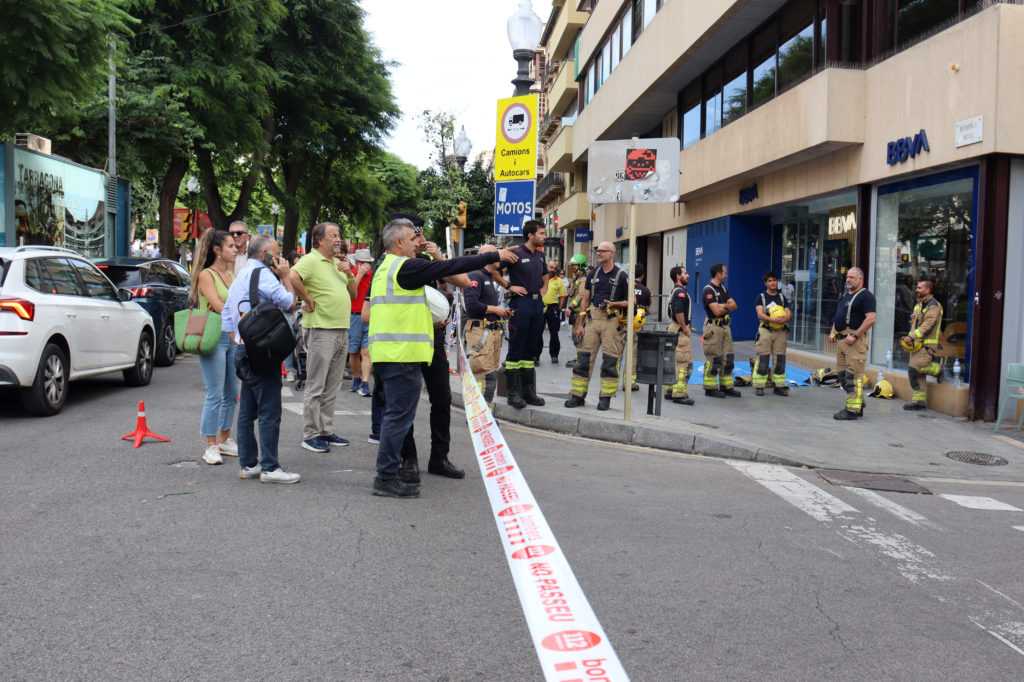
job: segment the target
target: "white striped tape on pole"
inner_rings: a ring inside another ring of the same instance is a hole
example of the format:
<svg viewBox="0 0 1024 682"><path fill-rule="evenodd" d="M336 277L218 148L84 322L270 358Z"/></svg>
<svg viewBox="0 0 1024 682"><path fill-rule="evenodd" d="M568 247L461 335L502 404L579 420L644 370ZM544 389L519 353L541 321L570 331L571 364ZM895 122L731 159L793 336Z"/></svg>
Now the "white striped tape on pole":
<svg viewBox="0 0 1024 682"><path fill-rule="evenodd" d="M497 425L469 368L463 341L458 339L459 362L466 416L478 462L507 560L545 677L549 682L620 681L629 679L609 640L578 583L557 541Z"/></svg>

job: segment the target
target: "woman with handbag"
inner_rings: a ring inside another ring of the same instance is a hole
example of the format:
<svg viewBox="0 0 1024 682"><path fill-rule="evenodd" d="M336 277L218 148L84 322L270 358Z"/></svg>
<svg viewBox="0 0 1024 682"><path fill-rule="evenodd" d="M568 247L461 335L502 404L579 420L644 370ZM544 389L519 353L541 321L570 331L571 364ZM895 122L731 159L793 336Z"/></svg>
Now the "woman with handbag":
<svg viewBox="0 0 1024 682"><path fill-rule="evenodd" d="M234 344L230 333L221 331L218 342L212 352L200 355L199 359L206 390L199 432L207 438L207 445L202 459L209 465L222 464L222 455L237 456L237 444L231 436L231 427L234 422L238 391L238 380L235 373ZM194 262L202 266L193 268L189 299L190 307L198 307L200 311L209 311L207 325L214 325L220 330L220 316L231 284L234 278L233 267L237 253L235 241L227 231L208 229L198 241Z"/></svg>

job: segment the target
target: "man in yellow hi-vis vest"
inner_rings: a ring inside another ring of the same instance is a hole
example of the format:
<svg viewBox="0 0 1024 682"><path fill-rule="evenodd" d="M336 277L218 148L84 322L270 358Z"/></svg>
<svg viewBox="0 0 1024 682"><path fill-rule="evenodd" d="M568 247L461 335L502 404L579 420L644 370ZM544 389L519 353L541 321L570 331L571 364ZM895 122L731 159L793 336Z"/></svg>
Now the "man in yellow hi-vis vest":
<svg viewBox="0 0 1024 682"><path fill-rule="evenodd" d="M369 324L369 353L383 385L386 403L383 416L373 491L375 495L403 498L419 497L419 487L398 479L402 444L414 420L422 383L421 363L431 363L434 355L434 336L433 321L423 286L435 280L471 271L500 260L515 261L515 254L507 250L436 261L415 258L416 250L414 224L402 217L387 223L381 236L386 255L374 272L368 307L364 304L362 316Z"/></svg>
<svg viewBox="0 0 1024 682"><path fill-rule="evenodd" d="M942 366L934 360L934 354L937 349L943 312L941 304L933 297L933 283L929 280L923 280L917 283L915 295L917 301L912 314L911 330L903 340L903 345L913 347L920 341L920 347L913 351L909 360L908 377L913 392L912 402L904 406L904 410L922 410L927 408L927 375L934 376L940 384L944 378Z"/></svg>

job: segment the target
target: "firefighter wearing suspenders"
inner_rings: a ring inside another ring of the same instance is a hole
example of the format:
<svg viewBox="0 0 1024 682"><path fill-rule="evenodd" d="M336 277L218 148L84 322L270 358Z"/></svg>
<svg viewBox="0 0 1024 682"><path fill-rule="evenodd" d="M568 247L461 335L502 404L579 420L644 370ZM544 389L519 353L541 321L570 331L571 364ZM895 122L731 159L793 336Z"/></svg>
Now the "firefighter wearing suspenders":
<svg viewBox="0 0 1024 682"><path fill-rule="evenodd" d="M927 406L927 381L924 376L934 376L940 384L944 378L942 366L933 359L938 345L943 311L941 304L933 297L933 283L929 280L922 280L916 285L916 301L911 322L912 329L902 340L902 346L911 353L908 371L908 377L913 392L912 402L904 406L904 410L924 410Z"/></svg>
<svg viewBox="0 0 1024 682"><path fill-rule="evenodd" d="M755 310L760 322L754 347L756 360L752 377L756 395L762 396L768 383L769 365L771 365L771 378L774 394L788 396L785 373L788 323L792 318L791 302L778 290L778 278L774 271L769 270L762 276L767 290L759 295L755 302Z"/></svg>
<svg viewBox="0 0 1024 682"><path fill-rule="evenodd" d="M693 405L695 401L687 395L687 386L693 369L691 339L691 312L692 300L686 290L689 278L686 268L680 265L672 268L669 273L674 285L668 304L668 315L671 320L667 331L678 333L675 351L675 384L666 390L665 398L682 405Z"/></svg>
<svg viewBox="0 0 1024 682"><path fill-rule="evenodd" d="M869 343L868 331L876 319L876 304L874 296L865 288L863 271L855 267L847 270L846 281L847 292L840 300L828 340L836 342L836 367L840 384L847 394L844 409L832 415L835 420L854 420L863 416L863 389L864 371Z"/></svg>
<svg viewBox="0 0 1024 682"><path fill-rule="evenodd" d="M588 278L580 309L588 311L584 336L579 346L571 383L571 394L564 407L571 408L583 406L598 352L602 351L600 374L600 396L597 410L609 410L611 397L616 394L619 378L618 369L624 345L624 339L622 315L628 305L628 276L614 264L614 246L608 242L601 242L597 249L598 266L588 274ZM574 332L577 336L584 331L582 317L577 320Z"/></svg>
<svg viewBox="0 0 1024 682"><path fill-rule="evenodd" d="M727 267L721 263L711 265L712 280L702 290L702 300L706 317L703 329L705 363L703 379L703 386L706 396L719 398L732 397L740 397L741 393L734 387L734 350L729 313L736 310L738 306L724 285L727 278Z"/></svg>

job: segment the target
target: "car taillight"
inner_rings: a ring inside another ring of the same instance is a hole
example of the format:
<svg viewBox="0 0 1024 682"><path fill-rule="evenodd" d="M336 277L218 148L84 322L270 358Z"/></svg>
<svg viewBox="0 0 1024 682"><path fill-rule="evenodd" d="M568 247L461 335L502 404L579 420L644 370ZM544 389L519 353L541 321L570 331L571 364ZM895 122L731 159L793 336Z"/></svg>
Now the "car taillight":
<svg viewBox="0 0 1024 682"><path fill-rule="evenodd" d="M34 320L34 303L21 299L2 299L0 302L0 312L10 312L15 314L22 319L30 321Z"/></svg>
<svg viewBox="0 0 1024 682"><path fill-rule="evenodd" d="M130 290L134 298L145 297L149 295L150 291L150 287L138 287L130 289Z"/></svg>

